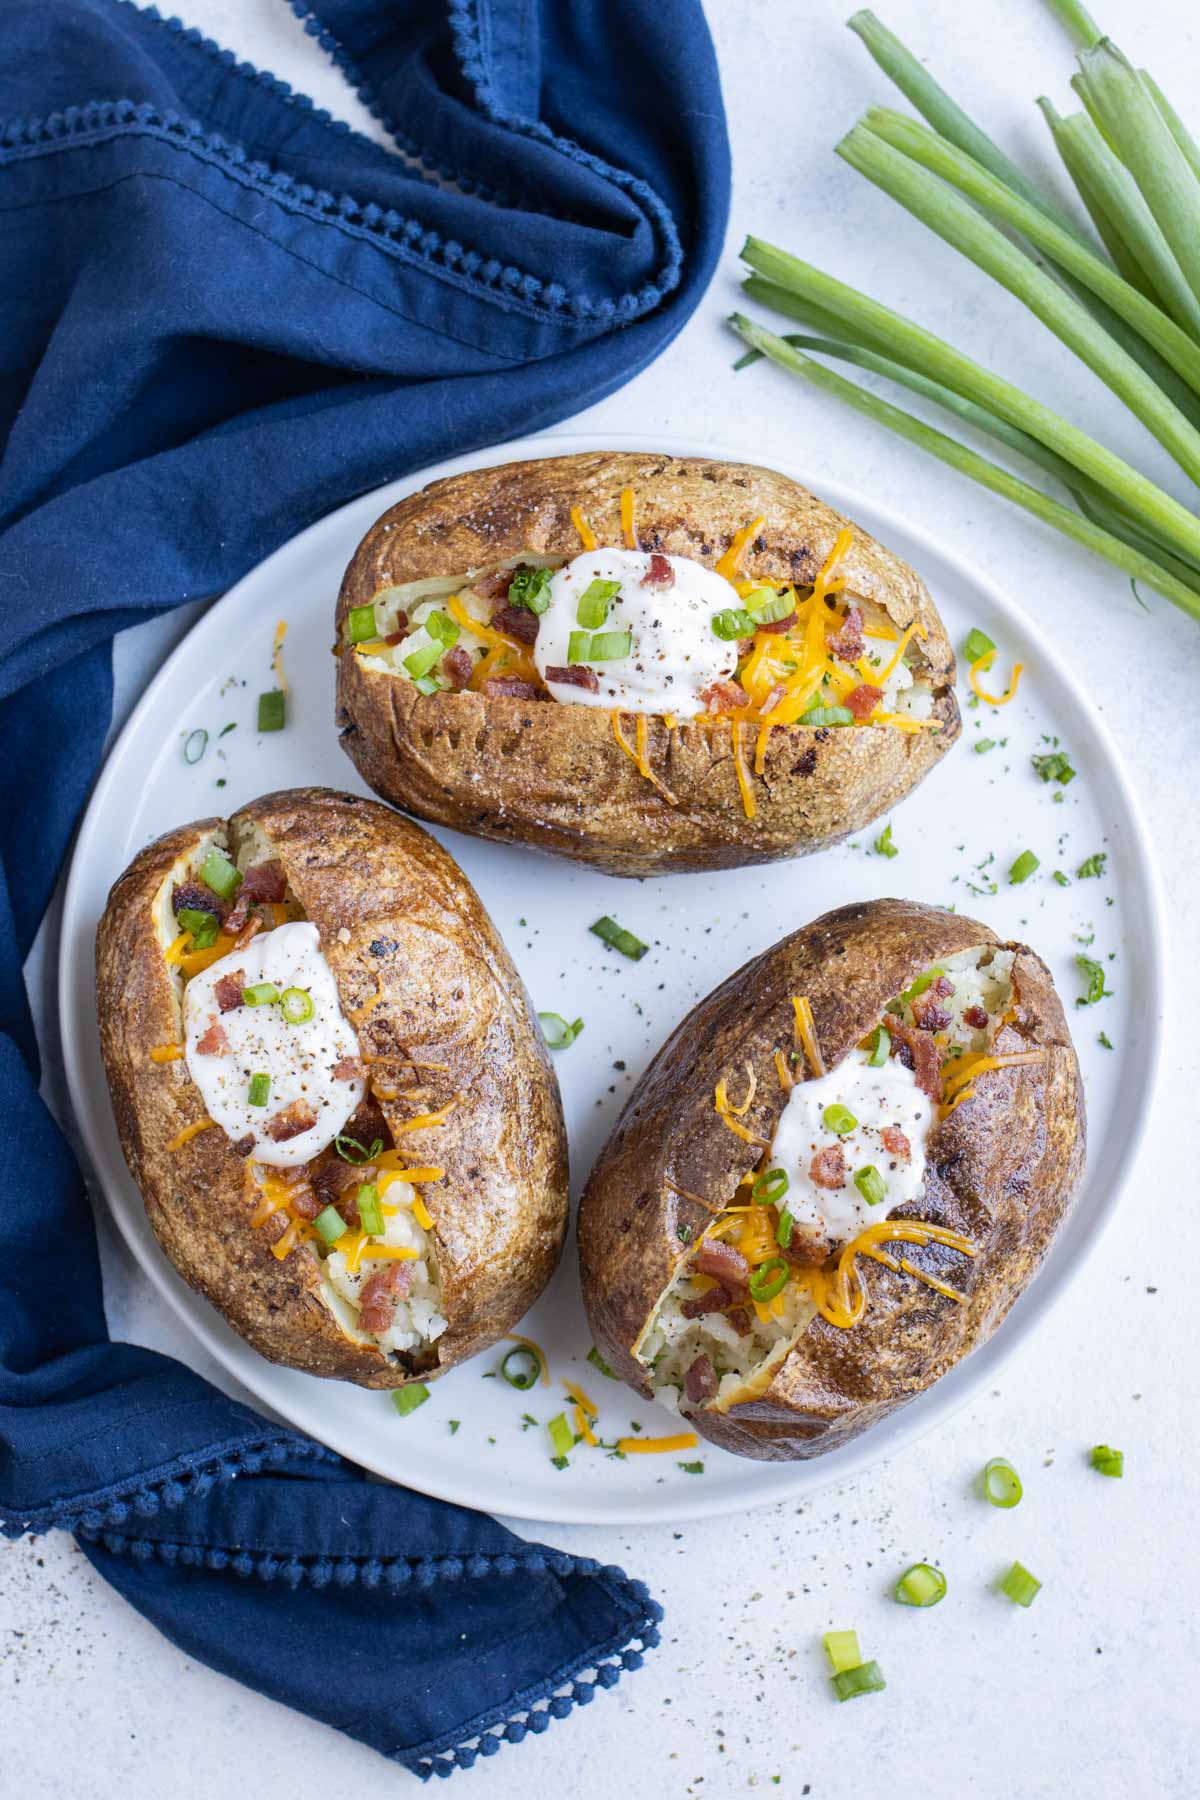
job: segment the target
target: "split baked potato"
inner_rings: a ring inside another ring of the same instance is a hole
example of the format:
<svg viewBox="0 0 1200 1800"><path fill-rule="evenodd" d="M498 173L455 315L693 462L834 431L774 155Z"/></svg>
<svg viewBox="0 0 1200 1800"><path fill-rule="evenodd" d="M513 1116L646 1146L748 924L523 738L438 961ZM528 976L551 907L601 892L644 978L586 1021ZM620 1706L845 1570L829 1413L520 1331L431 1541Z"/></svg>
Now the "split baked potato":
<svg viewBox="0 0 1200 1800"><path fill-rule="evenodd" d="M483 837L530 845L629 876L760 863L827 847L891 809L939 760L960 732L951 644L924 583L903 561L787 477L763 467L665 455L596 452L475 470L431 485L393 507L367 532L346 573L337 607L337 714L342 743L364 779L381 797L419 817Z"/></svg>
<svg viewBox="0 0 1200 1800"><path fill-rule="evenodd" d="M383 1389L434 1376L509 1332L547 1283L560 1254L567 1223L567 1151L558 1087L521 981L479 899L451 857L423 831L377 803L319 788L269 794L231 816L182 826L146 847L113 886L97 935L97 992L102 1049L122 1146L157 1237L174 1266L262 1356L300 1370Z"/></svg>
<svg viewBox="0 0 1200 1800"><path fill-rule="evenodd" d="M886 899L833 911L748 963L691 1012L648 1067L590 1176L577 1225L583 1294L596 1344L617 1373L732 1452L763 1459L807 1459L843 1444L928 1387L992 1334L1035 1273L1068 1208L1084 1167L1086 1133L1080 1071L1049 971L1026 945L1000 942L982 923L914 903Z"/></svg>

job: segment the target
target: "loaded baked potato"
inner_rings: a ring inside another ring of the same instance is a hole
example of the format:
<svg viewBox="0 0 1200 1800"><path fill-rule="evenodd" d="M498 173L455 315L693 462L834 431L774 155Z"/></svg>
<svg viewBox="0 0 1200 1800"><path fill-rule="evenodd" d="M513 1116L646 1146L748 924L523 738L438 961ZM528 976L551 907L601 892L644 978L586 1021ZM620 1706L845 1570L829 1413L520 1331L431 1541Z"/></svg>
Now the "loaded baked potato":
<svg viewBox="0 0 1200 1800"><path fill-rule="evenodd" d="M533 845L627 876L758 863L819 849L861 828L894 805L932 768L959 733L952 649L928 591L913 569L790 479L761 467L663 455L592 453L485 468L435 483L391 508L368 532L346 572L337 609L338 715L342 743L366 782L385 799L420 817L484 837Z"/></svg>
<svg viewBox="0 0 1200 1800"><path fill-rule="evenodd" d="M97 935L97 989L102 1049L123 1150L161 1245L179 1272L267 1359L315 1374L383 1388L437 1375L510 1330L551 1277L567 1224L567 1153L558 1087L520 979L477 896L450 856L425 833L379 804L323 789L302 789L260 798L230 817L184 825L143 849L113 887Z"/></svg>
<svg viewBox="0 0 1200 1800"><path fill-rule="evenodd" d="M790 936L734 974L685 1019L642 1076L586 1185L578 1231L584 1299L599 1351L630 1384L685 1416L705 1436L735 1453L766 1459L804 1459L841 1445L928 1387L994 1331L1033 1276L1067 1210L1084 1166L1085 1123L1080 1071L1049 971L1027 946L1001 942L981 923L914 903L887 900L840 908Z"/></svg>

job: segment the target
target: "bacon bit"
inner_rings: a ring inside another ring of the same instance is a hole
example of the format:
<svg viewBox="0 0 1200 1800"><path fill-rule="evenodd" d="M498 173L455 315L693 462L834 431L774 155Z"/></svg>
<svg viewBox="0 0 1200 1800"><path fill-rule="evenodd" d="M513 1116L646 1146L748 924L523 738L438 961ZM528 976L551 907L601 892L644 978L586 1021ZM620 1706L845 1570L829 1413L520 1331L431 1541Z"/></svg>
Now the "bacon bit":
<svg viewBox="0 0 1200 1800"><path fill-rule="evenodd" d="M700 693L698 697L708 712L721 713L740 709L749 705L749 698L745 691L735 680L717 680Z"/></svg>
<svg viewBox="0 0 1200 1800"><path fill-rule="evenodd" d="M942 1080L940 1051L927 1031L913 1028L889 1014L886 1026L892 1041L892 1053L897 1055L903 1064L914 1071L918 1087L939 1106L942 1100Z"/></svg>
<svg viewBox="0 0 1200 1800"><path fill-rule="evenodd" d="M357 1060L353 1058L346 1058L339 1061L334 1067L332 1071L333 1078L340 1081L352 1081L363 1078L363 1069Z"/></svg>
<svg viewBox="0 0 1200 1800"><path fill-rule="evenodd" d="M748 1311L745 1307L739 1305L729 1309L725 1316L739 1336L746 1336L750 1334L752 1328Z"/></svg>
<svg viewBox="0 0 1200 1800"><path fill-rule="evenodd" d="M275 1142L279 1143L287 1141L312 1128L316 1123L316 1115L310 1103L305 1098L298 1098L267 1122L266 1133Z"/></svg>
<svg viewBox="0 0 1200 1800"><path fill-rule="evenodd" d="M495 676L487 679L483 685L484 695L490 697L512 697L535 701L539 699L539 689L532 683L515 676Z"/></svg>
<svg viewBox="0 0 1200 1800"><path fill-rule="evenodd" d="M599 679L595 671L580 665L572 665L565 667L547 667L545 674L545 681L578 686L592 692L599 692Z"/></svg>
<svg viewBox="0 0 1200 1800"><path fill-rule="evenodd" d="M709 1275L731 1289L744 1289L748 1280L750 1271L747 1259L736 1247L716 1239L706 1239L701 1245L693 1260L693 1265L699 1272Z"/></svg>
<svg viewBox="0 0 1200 1800"><path fill-rule="evenodd" d="M249 1134L231 1143L234 1153L244 1158L251 1155L255 1146L255 1139L253 1134Z"/></svg>
<svg viewBox="0 0 1200 1800"><path fill-rule="evenodd" d="M717 1379L712 1362L706 1354L700 1353L688 1368L685 1379L685 1388L688 1400L695 1404L701 1404L714 1396L717 1390Z"/></svg>
<svg viewBox="0 0 1200 1800"><path fill-rule="evenodd" d="M538 635L539 623L538 616L526 607L515 607L506 605L493 612L490 621L493 628L504 631L527 645L535 644Z"/></svg>
<svg viewBox="0 0 1200 1800"><path fill-rule="evenodd" d="M965 1009L963 1016L964 1023L977 1030L986 1029L989 1022L989 1016L986 1010L982 1005L977 1004Z"/></svg>
<svg viewBox="0 0 1200 1800"><path fill-rule="evenodd" d="M952 997L956 990L954 985L946 975L942 974L937 977L932 984L932 991L944 998Z"/></svg>
<svg viewBox="0 0 1200 1800"><path fill-rule="evenodd" d="M196 1043L197 1053L207 1055L224 1055L229 1053L230 1047L224 1029L215 1015L211 1015L208 1028Z"/></svg>
<svg viewBox="0 0 1200 1800"><path fill-rule="evenodd" d="M506 599L516 572L516 569L502 569L480 576L473 585L472 590L480 599L488 601Z"/></svg>
<svg viewBox="0 0 1200 1800"><path fill-rule="evenodd" d="M839 630L828 639L828 648L831 654L839 660L849 663L855 662L863 655L865 647L863 614L859 608L850 606Z"/></svg>
<svg viewBox="0 0 1200 1800"><path fill-rule="evenodd" d="M442 660L442 668L449 678L453 689L458 692L465 688L473 670L473 660L469 652L459 644L444 653Z"/></svg>
<svg viewBox="0 0 1200 1800"><path fill-rule="evenodd" d="M172 898L172 909L177 917L182 908L216 914L219 921L224 922L229 912L229 904L202 883L189 881L178 885L174 888Z"/></svg>
<svg viewBox="0 0 1200 1800"><path fill-rule="evenodd" d="M357 1191L359 1183L372 1183L376 1174L375 1164L348 1164L335 1156L318 1166L311 1178L311 1192L314 1211L305 1213L305 1217L314 1217L327 1206L334 1206L351 1225L358 1226Z"/></svg>
<svg viewBox="0 0 1200 1800"><path fill-rule="evenodd" d="M892 1155L902 1161L909 1161L911 1157L911 1144L905 1133L898 1126L886 1125L881 1132L881 1140L885 1149Z"/></svg>
<svg viewBox="0 0 1200 1800"><path fill-rule="evenodd" d="M399 1300L408 1296L414 1273L409 1261L387 1262L384 1267L368 1279L360 1292L358 1325L361 1330L376 1334L388 1331L392 1326Z"/></svg>
<svg viewBox="0 0 1200 1800"><path fill-rule="evenodd" d="M775 635L787 633L795 625L797 618L797 613L794 608L791 613L780 619L757 625L757 632Z"/></svg>
<svg viewBox="0 0 1200 1800"><path fill-rule="evenodd" d="M242 996L246 984L245 971L237 970L220 978L214 985L214 996L222 1013L233 1010L241 1006L243 1002Z"/></svg>
<svg viewBox="0 0 1200 1800"><path fill-rule="evenodd" d="M681 1302L680 1311L685 1318L695 1319L714 1312L724 1312L731 1304L736 1297L719 1284L702 1294L689 1296Z"/></svg>
<svg viewBox="0 0 1200 1800"><path fill-rule="evenodd" d="M809 1167L810 1178L816 1186L832 1191L842 1188L845 1184L846 1172L845 1152L839 1143L827 1147L816 1153L811 1160Z"/></svg>
<svg viewBox="0 0 1200 1800"><path fill-rule="evenodd" d="M911 1007L914 1020L919 1029L930 1033L944 1030L952 1023L952 1013L942 1005L936 992L932 988L912 1000Z"/></svg>
<svg viewBox="0 0 1200 1800"><path fill-rule="evenodd" d="M286 879L282 864L278 859L269 859L247 868L239 891L239 900L244 897L252 901L260 901L272 903L282 903L286 895Z"/></svg>
<svg viewBox="0 0 1200 1800"><path fill-rule="evenodd" d="M843 698L842 703L852 714L858 723L865 721L883 698L883 690L869 683L863 683L852 690Z"/></svg>
<svg viewBox="0 0 1200 1800"><path fill-rule="evenodd" d="M405 611L399 610L396 615L394 630L385 636L383 640L387 645L392 646L402 642L407 633L409 625L409 617Z"/></svg>
<svg viewBox="0 0 1200 1800"><path fill-rule="evenodd" d="M642 579L642 585L669 588L675 584L676 574L667 556L656 552L651 554L648 568Z"/></svg>
<svg viewBox="0 0 1200 1800"><path fill-rule="evenodd" d="M237 935L231 948L231 954L235 954L245 949L256 935L264 928L266 923L260 912L252 911L244 922L239 922Z"/></svg>

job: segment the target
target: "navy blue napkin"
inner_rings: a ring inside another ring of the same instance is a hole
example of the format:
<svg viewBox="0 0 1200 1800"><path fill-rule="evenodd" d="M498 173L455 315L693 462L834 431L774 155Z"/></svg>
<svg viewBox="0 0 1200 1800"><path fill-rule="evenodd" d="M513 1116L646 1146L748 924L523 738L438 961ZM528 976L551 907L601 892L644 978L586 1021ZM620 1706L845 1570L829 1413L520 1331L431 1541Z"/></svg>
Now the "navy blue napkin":
<svg viewBox="0 0 1200 1800"><path fill-rule="evenodd" d="M422 1775L449 1772L547 1725L639 1663L660 1614L642 1586L617 1570L522 1542L489 1519L378 1483L297 1432L270 1424L167 1357L107 1338L92 1220L77 1165L36 1091L37 1053L20 971L92 780L111 713L112 635L180 602L216 594L321 513L408 470L557 421L623 383L670 342L700 298L721 247L728 197L728 156L717 74L698 0L331 0L297 11L399 146L384 150L178 23L121 0L6 0L0 43L0 1035L0 1513L6 1534L70 1528L96 1568L187 1653L357 1737Z"/></svg>

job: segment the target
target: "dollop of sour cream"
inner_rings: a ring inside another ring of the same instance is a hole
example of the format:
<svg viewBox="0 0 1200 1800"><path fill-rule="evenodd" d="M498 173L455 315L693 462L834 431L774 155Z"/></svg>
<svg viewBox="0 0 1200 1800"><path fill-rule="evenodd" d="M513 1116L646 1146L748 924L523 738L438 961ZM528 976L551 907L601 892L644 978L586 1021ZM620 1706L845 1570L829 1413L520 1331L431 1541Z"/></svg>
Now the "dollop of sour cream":
<svg viewBox="0 0 1200 1800"><path fill-rule="evenodd" d="M802 1236L828 1239L830 1248L842 1247L869 1225L884 1219L922 1194L926 1165L926 1141L935 1117L933 1104L917 1085L913 1072L894 1057L871 1069L867 1055L857 1050L825 1076L799 1083L793 1089L779 1121L771 1156L771 1166L785 1169L789 1185L779 1204L788 1208ZM841 1146L845 1167L844 1185L830 1189L815 1182L810 1172L814 1155L835 1145ZM885 1198L872 1206L854 1182L854 1173L867 1166L876 1168L885 1185ZM847 1110L857 1123L842 1136L824 1121L825 1110L836 1104ZM885 1147L880 1133L888 1126L898 1127L909 1142L909 1157L898 1156Z"/></svg>
<svg viewBox="0 0 1200 1800"><path fill-rule="evenodd" d="M669 564L671 580L649 581L651 554L618 548L600 548L574 558L552 576L548 609L541 615L533 654L539 672L555 701L639 713L693 717L707 710L699 695L716 680L731 678L737 667L737 642L719 639L713 630L714 615L737 604L736 592L724 578L689 557L656 557L656 565ZM570 635L589 629L632 634L629 655L585 664L598 677L598 691L547 679L547 669L568 666ZM619 582L602 627L581 627L578 615L579 601L595 580Z"/></svg>
<svg viewBox="0 0 1200 1800"><path fill-rule="evenodd" d="M203 1098L208 1115L236 1142L253 1137L253 1157L264 1165L293 1167L314 1157L341 1132L365 1095L363 1078L339 1079L333 1069L360 1054L356 1035L342 1011L333 974L321 950L318 930L309 922L289 922L257 935L244 949L216 961L189 981L184 993L185 1063ZM310 994L313 1015L302 1023L289 1024L279 1003L240 1006L222 1013L213 989L223 976L241 971L246 987L272 982L280 991L293 986ZM274 1142L266 1130L270 1121L297 1099L306 1100L317 1117L313 1127L281 1142ZM200 1053L197 1046L214 1023L220 1024L228 1050L219 1054ZM270 1077L268 1101L263 1107L249 1104L250 1079L257 1073Z"/></svg>

